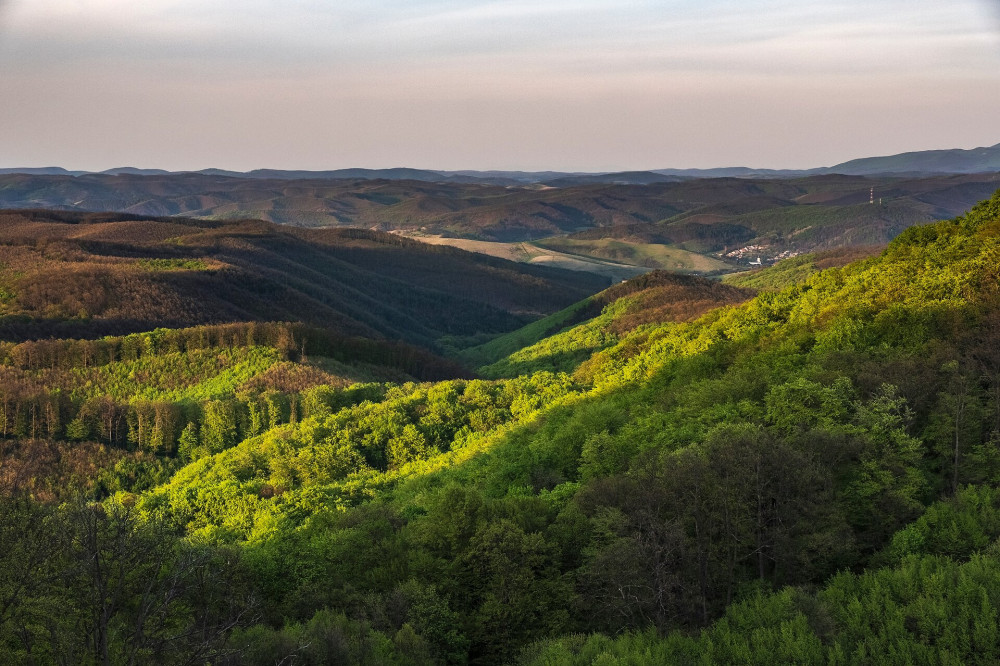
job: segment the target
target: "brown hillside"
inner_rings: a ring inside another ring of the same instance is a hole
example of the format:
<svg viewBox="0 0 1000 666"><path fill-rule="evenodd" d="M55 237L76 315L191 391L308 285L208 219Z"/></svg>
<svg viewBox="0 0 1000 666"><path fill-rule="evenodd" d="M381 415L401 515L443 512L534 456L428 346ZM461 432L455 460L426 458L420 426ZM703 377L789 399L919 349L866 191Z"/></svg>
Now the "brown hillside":
<svg viewBox="0 0 1000 666"><path fill-rule="evenodd" d="M185 326L236 321L301 321L349 335L396 338L431 346L439 336L502 332L520 326L530 317L553 312L608 285L595 275L521 264L444 247L433 247L384 233L354 229L304 230L258 221L220 222L59 212L13 211L0 214L0 336L10 339L119 333L162 326Z"/></svg>

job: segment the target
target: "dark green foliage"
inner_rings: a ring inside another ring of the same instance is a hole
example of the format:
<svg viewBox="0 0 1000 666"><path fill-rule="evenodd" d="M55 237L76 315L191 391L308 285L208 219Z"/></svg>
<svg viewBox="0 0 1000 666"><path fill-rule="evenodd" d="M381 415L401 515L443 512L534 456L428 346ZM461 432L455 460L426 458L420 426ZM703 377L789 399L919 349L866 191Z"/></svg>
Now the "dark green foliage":
<svg viewBox="0 0 1000 666"><path fill-rule="evenodd" d="M87 492L106 501L55 506L53 494L28 500L20 477L27 463L2 468L12 479L0 528L13 543L0 590L21 590L0 614L0 640L18 655L67 655L79 661L107 653L178 662L193 649L219 663L681 663L994 663L1000 616L1000 351L1000 194L960 219L906 232L878 257L822 271L746 302L710 309L695 318L647 315L663 284L656 275L606 304L595 317L516 352L495 367L509 378L279 390L211 373L182 388L189 400L128 393L127 400L55 390L37 362L42 348L22 348L17 401L5 403L7 428L19 438L73 437L61 447L125 447ZM297 332L233 346L214 339L214 355L268 368L302 354ZM132 370L152 371L154 359L182 353L135 335L113 348ZM98 544L122 595L109 594L84 566ZM142 617L142 582L159 592L175 580L183 593ZM195 641L169 643L169 629L194 625L215 628ZM54 600L69 607L66 623L43 624ZM223 584L239 593L228 606L218 591ZM232 561L227 575L212 567Z"/></svg>
<svg viewBox="0 0 1000 666"><path fill-rule="evenodd" d="M235 632L230 641L231 648L235 654L223 663L257 666L271 666L275 664L290 663L318 666L333 664L355 664L367 666L377 666L399 664L433 664L428 644L415 633L410 625L404 625L392 638L373 628L368 622L351 620L343 615L327 611L320 611L306 622L290 624L277 630L261 626Z"/></svg>
<svg viewBox="0 0 1000 666"><path fill-rule="evenodd" d="M233 628L252 618L252 592L237 551L187 543L178 534L161 523L143 520L131 504L115 500L93 505L76 499L58 508L39 505L16 495L3 497L0 524L4 547L0 557L0 646L6 658L17 663L189 663L216 659L227 653L224 642Z"/></svg>

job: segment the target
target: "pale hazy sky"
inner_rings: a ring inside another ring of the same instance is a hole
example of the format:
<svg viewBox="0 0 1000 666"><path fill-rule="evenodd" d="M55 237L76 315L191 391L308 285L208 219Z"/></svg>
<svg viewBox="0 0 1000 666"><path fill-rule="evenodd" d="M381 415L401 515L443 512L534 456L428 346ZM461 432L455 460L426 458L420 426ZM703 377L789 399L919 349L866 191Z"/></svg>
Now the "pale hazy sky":
<svg viewBox="0 0 1000 666"><path fill-rule="evenodd" d="M677 167L747 166L796 168L829 165L857 157L925 149L990 145L1000 142L1000 0L892 0L825 2L806 0L532 0L0 0L0 166L56 166L96 170L125 165L173 169L273 167L310 169L406 166L447 169L614 170Z"/></svg>

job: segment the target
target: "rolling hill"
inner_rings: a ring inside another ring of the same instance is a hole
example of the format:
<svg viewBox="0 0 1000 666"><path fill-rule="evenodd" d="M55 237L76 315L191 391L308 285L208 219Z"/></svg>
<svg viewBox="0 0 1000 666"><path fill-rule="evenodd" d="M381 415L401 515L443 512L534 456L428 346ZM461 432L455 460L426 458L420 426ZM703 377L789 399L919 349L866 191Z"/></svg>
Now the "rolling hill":
<svg viewBox="0 0 1000 666"><path fill-rule="evenodd" d="M165 326L175 327L243 321L300 321L345 335L404 340L434 348L439 337L502 333L608 286L608 280L589 274L515 263L446 247L437 248L381 232L355 229L297 229L260 221L217 221L52 211L7 211L0 214L0 338L21 339L119 334Z"/></svg>
<svg viewBox="0 0 1000 666"><path fill-rule="evenodd" d="M0 647L13 663L126 662L272 665L276 663L458 664L833 663L996 663L1000 657L1000 202L999 192L961 217L905 229L880 252L818 253L723 282L656 271L621 283L467 352L495 379L470 378L443 364L424 377L376 363L392 355L379 341L358 343L302 325L252 322L164 329L94 340L0 342ZM304 237L269 224L157 220L176 229L120 218L134 227L113 260L148 272L209 272L239 249L257 257L262 246L282 255ZM90 261L116 227L25 215L0 246L34 252L44 262ZM142 244L212 249L201 256L137 253ZM396 346L400 361L424 362ZM364 250L375 238L351 232Z"/></svg>
<svg viewBox="0 0 1000 666"><path fill-rule="evenodd" d="M685 210L669 218L655 222L591 228L542 243L575 244L580 254L609 257L615 254L610 239L626 244L616 256L631 256L636 264L649 258L649 244L661 254L668 250L701 253L742 266L758 258L765 262L809 252L840 247L886 244L908 226L953 215L964 210L966 201L986 196L1000 181L998 174L878 180L855 176L822 175L799 179L760 181L742 179L702 180L681 185L699 200L685 200Z"/></svg>
<svg viewBox="0 0 1000 666"><path fill-rule="evenodd" d="M0 167L0 174L71 175L75 176L91 174L168 175L194 174L243 178L295 180L300 179L313 180L374 179L514 185L542 184L559 187L586 184L646 184L694 178L791 178L822 174L868 175L931 174L961 174L1000 171L1000 143L991 147L914 151L894 155L858 158L832 166L807 169L776 169L740 167L694 168L668 168L643 171L604 172L599 173L542 171L466 170L451 171L408 168L346 168L322 170L258 169L244 171L210 168L191 171L175 171L130 167L118 167L98 172L65 169L60 167Z"/></svg>
<svg viewBox="0 0 1000 666"><path fill-rule="evenodd" d="M903 153L890 156L862 158L848 161L828 168L827 172L857 175L866 175L880 173L967 173L1000 171L1000 143L989 147L979 147L967 150L957 149L916 151Z"/></svg>
<svg viewBox="0 0 1000 666"><path fill-rule="evenodd" d="M149 216L183 216L222 220L253 218L297 226L349 226L391 230L398 229L494 241L521 241L605 227L631 227L682 219L708 225L726 222L725 217L789 206L847 206L866 203L874 186L877 197L924 220L945 218L958 213L993 190L1000 178L998 173L914 178L875 178L829 175L784 179L715 178L633 185L593 183L562 188L511 187L462 183L436 183L408 180L303 180L243 178L197 174L137 175L125 173L117 175L52 176L11 174L0 176L0 207L124 212Z"/></svg>

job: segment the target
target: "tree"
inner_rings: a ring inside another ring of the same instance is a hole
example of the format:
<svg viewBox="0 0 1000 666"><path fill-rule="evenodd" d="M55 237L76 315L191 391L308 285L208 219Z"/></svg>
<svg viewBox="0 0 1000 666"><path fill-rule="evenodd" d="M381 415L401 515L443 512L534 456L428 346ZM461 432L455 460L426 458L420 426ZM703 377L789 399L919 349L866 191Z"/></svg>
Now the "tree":
<svg viewBox="0 0 1000 666"><path fill-rule="evenodd" d="M155 421L155 410L153 404L145 400L136 400L130 405L127 413L128 435L129 442L138 450L151 450L152 431Z"/></svg>
<svg viewBox="0 0 1000 666"><path fill-rule="evenodd" d="M95 429L99 436L111 446L123 444L125 438L122 432L126 419L127 411L119 405L110 396L103 396L85 401L78 414L78 418L95 424Z"/></svg>
<svg viewBox="0 0 1000 666"><path fill-rule="evenodd" d="M386 451L390 469L396 469L411 461L426 458L431 454L432 450L423 434L412 424L407 424L399 434L389 439Z"/></svg>
<svg viewBox="0 0 1000 666"><path fill-rule="evenodd" d="M86 421L78 416L78 417L72 420L66 427L66 436L68 440L82 441L87 439L90 435L90 428Z"/></svg>
<svg viewBox="0 0 1000 666"><path fill-rule="evenodd" d="M664 630L679 626L705 624L733 600L740 585L755 579L766 586L821 580L832 572L851 540L834 500L832 478L809 451L802 451L754 424L725 424L710 431L702 444L674 452L651 453L637 461L631 474L593 480L579 494L576 501L591 518L593 537L579 580L585 606L603 610L592 616L592 628L610 631L654 625Z"/></svg>
<svg viewBox="0 0 1000 666"><path fill-rule="evenodd" d="M58 560L58 550L54 548L55 537L60 531L56 515L52 508L35 502L21 489L9 483L17 480L8 479L8 485L0 489L0 550L0 648L8 652L8 658L15 659L17 650L30 655L36 642L35 632L39 626L39 615L64 610L54 607L46 593L50 587L59 584L60 567Z"/></svg>
<svg viewBox="0 0 1000 666"><path fill-rule="evenodd" d="M236 444L238 435L236 406L233 400L211 400L204 403L202 407L202 423L200 431L201 444L211 453L216 453L226 449Z"/></svg>
<svg viewBox="0 0 1000 666"><path fill-rule="evenodd" d="M471 603L471 620L472 658L480 663L509 663L517 646L563 628L568 620L566 608L570 592L555 565L555 549L539 534L526 533L510 521L503 519L484 525L470 540L468 549L454 564L467 603Z"/></svg>
<svg viewBox="0 0 1000 666"><path fill-rule="evenodd" d="M123 663L201 663L220 655L228 632L251 616L254 602L235 552L183 544L175 531L160 522L144 520L128 499L92 504L79 500L68 510L66 531L58 546L66 559L61 582L70 603L65 616L51 619L49 626L53 639L52 651L63 661L90 660L100 664Z"/></svg>
<svg viewBox="0 0 1000 666"><path fill-rule="evenodd" d="M201 446L199 433L199 429L197 423L192 421L188 423L182 431L178 441L178 453L185 460L192 461L201 456Z"/></svg>
<svg viewBox="0 0 1000 666"><path fill-rule="evenodd" d="M154 452L161 454L169 454L173 453L176 445L177 429L181 416L179 408L173 403L162 401L153 403L154 416L153 425L148 447Z"/></svg>
<svg viewBox="0 0 1000 666"><path fill-rule="evenodd" d="M945 422L937 424L944 427L941 439L948 442L950 450L951 483L950 488L952 496L958 492L961 475L966 457L979 441L980 437L981 407L974 379L966 374L956 360L946 364L942 369L948 376L946 387L938 397L943 412L938 415Z"/></svg>
<svg viewBox="0 0 1000 666"><path fill-rule="evenodd" d="M927 482L920 469L922 454L921 443L907 433L906 429L913 416L904 399L898 395L895 386L884 384L870 402L858 404L854 421L854 437L860 440L859 455L843 495L850 522L858 533L860 543L865 549L873 550L882 546L895 531L917 516L922 509L922 499L927 490Z"/></svg>

